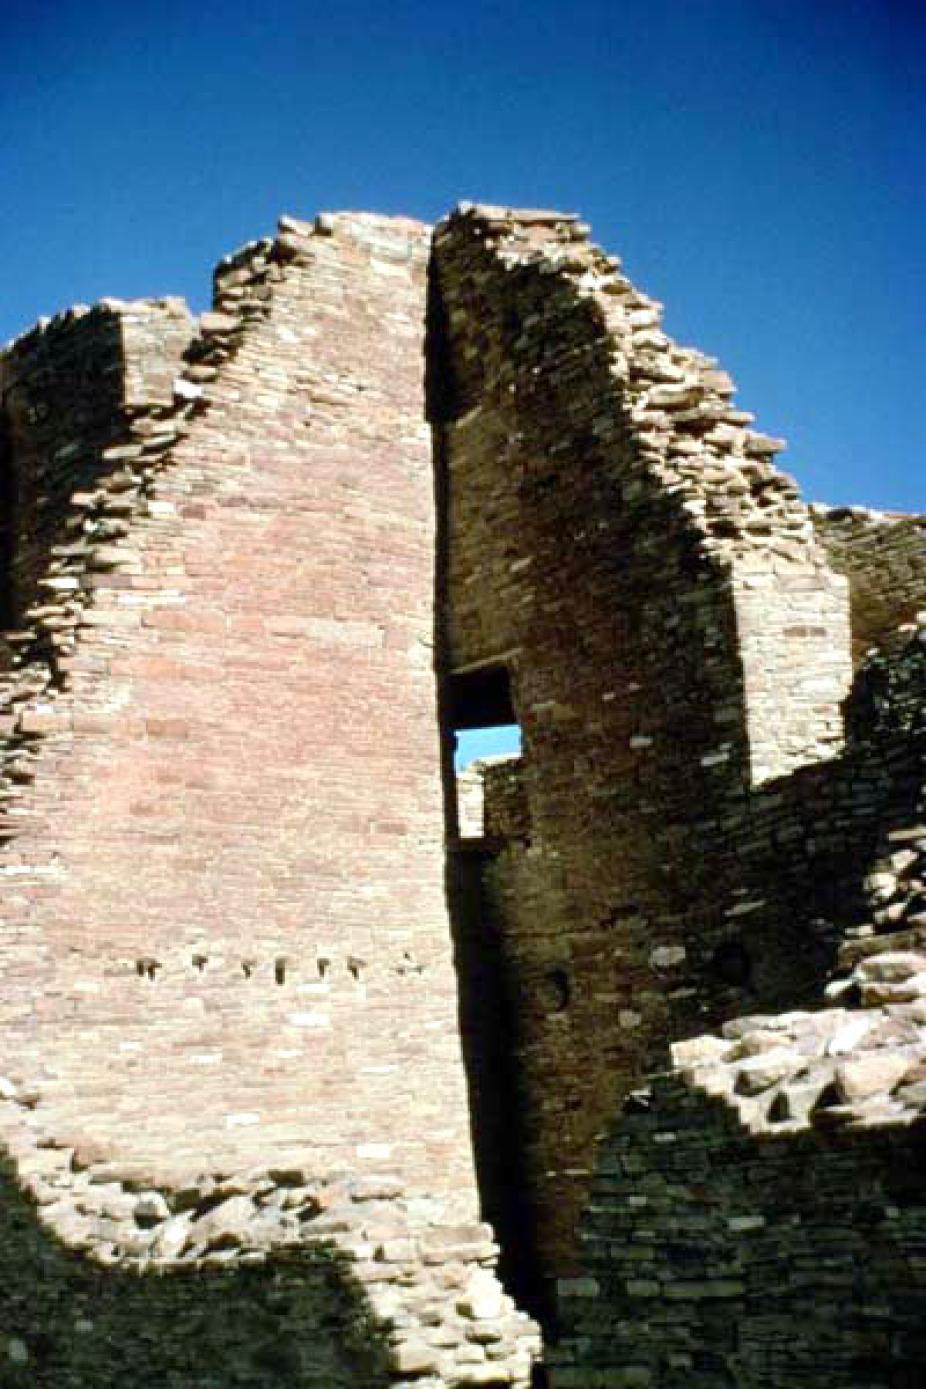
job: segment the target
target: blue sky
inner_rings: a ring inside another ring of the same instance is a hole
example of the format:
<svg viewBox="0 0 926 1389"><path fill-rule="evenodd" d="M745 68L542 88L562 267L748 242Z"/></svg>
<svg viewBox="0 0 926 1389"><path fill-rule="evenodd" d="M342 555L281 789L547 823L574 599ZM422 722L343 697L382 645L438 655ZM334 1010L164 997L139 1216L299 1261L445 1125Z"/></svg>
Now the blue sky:
<svg viewBox="0 0 926 1389"><path fill-rule="evenodd" d="M298 0L4 0L0 13L0 342L45 313L104 296L180 293L204 308L212 262L241 242L272 231L277 215L351 206L435 218L461 197L580 210L642 288L666 302L669 331L722 359L761 426L792 441L784 461L813 498L926 510L923 313L926 302L926 4L899 0L495 0L328 4Z"/></svg>

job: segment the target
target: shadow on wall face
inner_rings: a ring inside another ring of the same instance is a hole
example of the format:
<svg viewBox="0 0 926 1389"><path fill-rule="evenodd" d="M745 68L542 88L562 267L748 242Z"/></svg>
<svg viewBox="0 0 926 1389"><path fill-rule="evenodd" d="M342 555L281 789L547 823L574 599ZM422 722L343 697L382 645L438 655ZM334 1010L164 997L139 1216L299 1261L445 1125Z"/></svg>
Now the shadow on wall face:
<svg viewBox="0 0 926 1389"><path fill-rule="evenodd" d="M135 1271L95 1263L62 1244L37 1217L36 1209L17 1187L7 1163L0 1174L0 1297L4 1310L0 1357L0 1381L6 1389L58 1389L62 1384L103 1385L129 1382L143 1389L183 1384L184 1389L217 1389L246 1383L254 1389L273 1389L283 1383L318 1389L372 1389L391 1383L388 1350L361 1286L353 1281L347 1261L332 1248L303 1246L245 1265L229 1247L209 1261L170 1270Z"/></svg>

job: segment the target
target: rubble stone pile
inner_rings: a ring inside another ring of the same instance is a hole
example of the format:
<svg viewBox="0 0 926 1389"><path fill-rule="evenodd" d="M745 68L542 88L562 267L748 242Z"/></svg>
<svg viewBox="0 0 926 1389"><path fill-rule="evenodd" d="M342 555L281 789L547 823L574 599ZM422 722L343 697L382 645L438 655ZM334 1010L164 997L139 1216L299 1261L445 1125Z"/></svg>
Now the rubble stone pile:
<svg viewBox="0 0 926 1389"><path fill-rule="evenodd" d="M822 1354L830 1384L916 1383L924 1355L922 1250L926 1221L918 1175L922 1171L926 1082L926 936L921 929L885 943L847 946L842 963L851 968L840 993L852 992L858 1006L737 1019L720 1032L673 1045L674 1071L634 1094L602 1147L583 1227L584 1276L561 1284L567 1336L552 1358L551 1383L558 1389L587 1389L604 1384L669 1385L687 1375L700 1385L817 1385L823 1383Z"/></svg>

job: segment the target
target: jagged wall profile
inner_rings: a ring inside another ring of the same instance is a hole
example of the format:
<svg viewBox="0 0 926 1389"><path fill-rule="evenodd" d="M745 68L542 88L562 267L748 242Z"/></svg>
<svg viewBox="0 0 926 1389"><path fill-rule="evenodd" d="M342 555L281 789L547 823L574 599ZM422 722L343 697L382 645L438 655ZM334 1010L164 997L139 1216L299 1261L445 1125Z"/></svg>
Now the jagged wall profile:
<svg viewBox="0 0 926 1389"><path fill-rule="evenodd" d="M923 774L926 575L922 519L809 506L774 460L783 442L755 430L718 363L669 339L656 305L571 215L464 204L436 227L363 213L291 219L218 265L213 309L195 321L180 300L107 301L45 321L0 353L0 553L4 598L0 772L0 1139L3 1143L0 1380L11 1385L89 1386L129 1375L142 1385L467 1386L906 1385L918 1359L923 1203L903 1174L921 1145L926 987ZM457 803L454 731L507 720L521 724L522 755L471 769ZM799 1314L802 1297L832 1309L827 1336Z"/></svg>

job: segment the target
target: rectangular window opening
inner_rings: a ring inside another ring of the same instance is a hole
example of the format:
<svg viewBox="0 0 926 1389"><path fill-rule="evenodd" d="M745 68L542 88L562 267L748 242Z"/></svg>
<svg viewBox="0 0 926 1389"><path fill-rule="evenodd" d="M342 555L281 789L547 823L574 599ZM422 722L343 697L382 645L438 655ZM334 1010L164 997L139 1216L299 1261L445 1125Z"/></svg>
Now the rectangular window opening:
<svg viewBox="0 0 926 1389"><path fill-rule="evenodd" d="M509 671L503 664L489 664L470 671L454 674L449 677L447 695L449 721L455 737L455 767L458 772L483 757L521 755L521 734L513 701Z"/></svg>
<svg viewBox="0 0 926 1389"><path fill-rule="evenodd" d="M458 834L461 840L481 840L485 835L484 792L484 775L488 770L474 765L483 762L502 761L520 757L522 752L521 732L514 705L508 668L496 663L449 676L447 690L447 709L454 742L454 769L456 781Z"/></svg>

